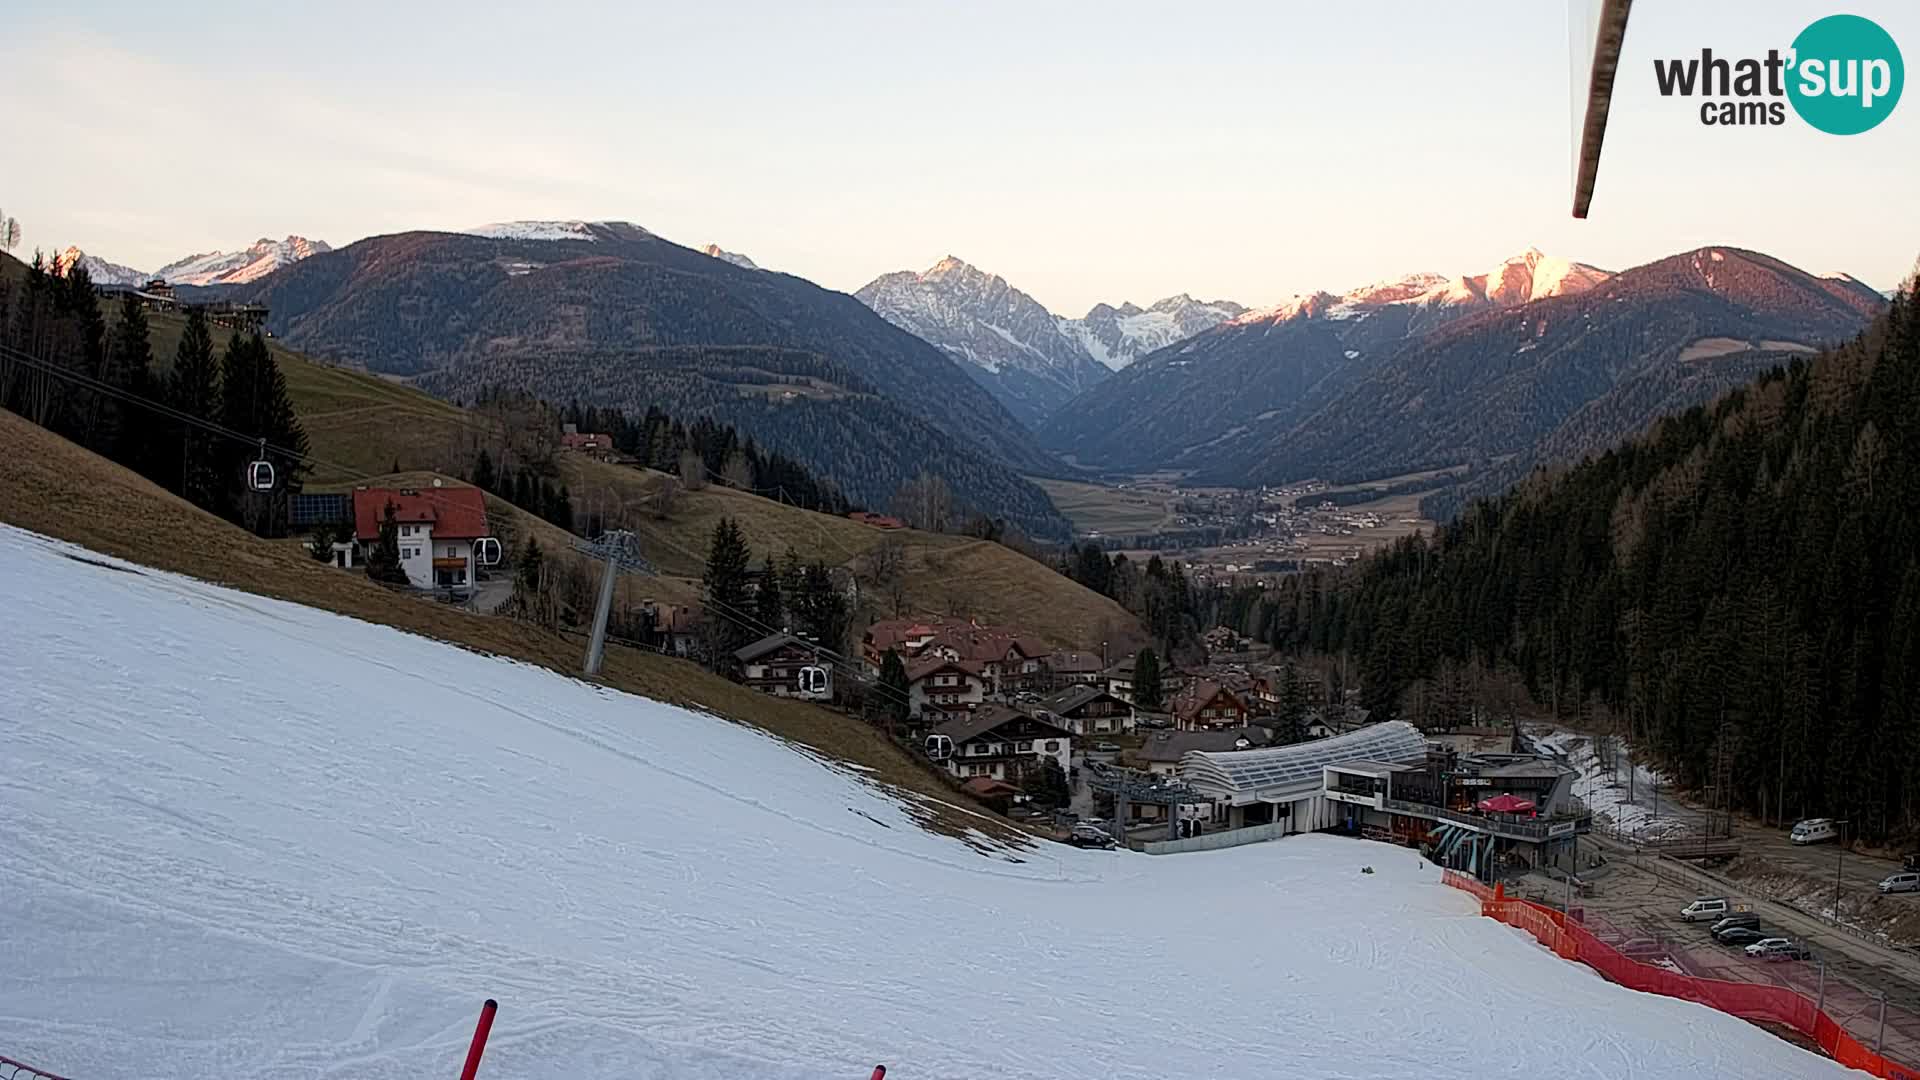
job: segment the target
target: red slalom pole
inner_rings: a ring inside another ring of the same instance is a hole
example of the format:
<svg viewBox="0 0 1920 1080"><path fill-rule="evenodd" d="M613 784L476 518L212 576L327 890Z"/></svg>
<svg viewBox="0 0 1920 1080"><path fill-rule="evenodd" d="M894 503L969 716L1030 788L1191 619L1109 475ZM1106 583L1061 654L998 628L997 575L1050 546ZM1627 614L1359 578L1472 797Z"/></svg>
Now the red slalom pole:
<svg viewBox="0 0 1920 1080"><path fill-rule="evenodd" d="M870 1080L884 1080L887 1071L885 1065L876 1065L871 1075Z"/></svg>
<svg viewBox="0 0 1920 1080"><path fill-rule="evenodd" d="M484 1002L460 1080L474 1080L497 1009L497 1002L493 999L488 999Z"/></svg>

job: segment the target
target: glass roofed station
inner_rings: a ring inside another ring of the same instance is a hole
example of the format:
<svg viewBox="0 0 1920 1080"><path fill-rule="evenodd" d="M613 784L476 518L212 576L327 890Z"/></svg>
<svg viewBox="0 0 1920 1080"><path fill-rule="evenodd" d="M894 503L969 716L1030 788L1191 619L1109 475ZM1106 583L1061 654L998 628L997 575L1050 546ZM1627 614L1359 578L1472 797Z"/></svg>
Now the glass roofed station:
<svg viewBox="0 0 1920 1080"><path fill-rule="evenodd" d="M1533 865L1574 857L1578 834L1589 830L1590 814L1571 794L1573 771L1553 759L1518 753L1461 753L1431 742L1411 724L1396 721L1372 725L1343 735L1276 748L1240 751L1190 751L1182 758L1179 772L1193 790L1212 798L1211 817L1216 827L1236 829L1267 825L1263 835L1335 830L1420 848L1438 861L1486 875L1496 862L1515 861Z"/></svg>
<svg viewBox="0 0 1920 1080"><path fill-rule="evenodd" d="M1192 787L1215 798L1214 823L1231 828L1286 822L1286 833L1313 831L1335 827L1341 819L1336 800L1326 798L1326 770L1329 765L1360 760L1373 760L1418 768L1427 758L1427 743L1421 732L1410 724L1398 721L1371 725L1343 735L1275 748L1226 752L1190 751L1181 760L1181 774Z"/></svg>

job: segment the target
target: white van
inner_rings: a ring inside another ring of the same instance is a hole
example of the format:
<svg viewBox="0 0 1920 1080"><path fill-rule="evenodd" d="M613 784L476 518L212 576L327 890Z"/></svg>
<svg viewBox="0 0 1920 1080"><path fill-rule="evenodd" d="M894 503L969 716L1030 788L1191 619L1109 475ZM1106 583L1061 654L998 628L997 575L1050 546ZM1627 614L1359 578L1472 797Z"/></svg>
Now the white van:
<svg viewBox="0 0 1920 1080"><path fill-rule="evenodd" d="M1900 872L1889 876L1878 884L1878 891L1882 893L1905 892L1920 890L1920 873L1910 872Z"/></svg>
<svg viewBox="0 0 1920 1080"><path fill-rule="evenodd" d="M1791 842L1797 844L1810 844L1836 838L1839 834L1833 819L1817 818L1800 821L1794 826L1790 834Z"/></svg>
<svg viewBox="0 0 1920 1080"><path fill-rule="evenodd" d="M1714 921L1726 916L1731 909L1728 901L1724 898L1697 898L1680 911L1681 920L1689 923L1702 920Z"/></svg>

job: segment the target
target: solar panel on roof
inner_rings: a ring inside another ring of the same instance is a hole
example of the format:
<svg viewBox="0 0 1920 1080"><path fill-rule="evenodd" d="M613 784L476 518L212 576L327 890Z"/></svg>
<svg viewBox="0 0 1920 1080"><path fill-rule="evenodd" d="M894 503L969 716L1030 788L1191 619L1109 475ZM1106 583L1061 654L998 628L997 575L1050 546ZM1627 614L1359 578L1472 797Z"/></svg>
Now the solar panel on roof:
<svg viewBox="0 0 1920 1080"><path fill-rule="evenodd" d="M289 523L291 527L300 528L324 524L342 524L352 521L351 497L345 494L312 494L302 493L291 497L289 508Z"/></svg>

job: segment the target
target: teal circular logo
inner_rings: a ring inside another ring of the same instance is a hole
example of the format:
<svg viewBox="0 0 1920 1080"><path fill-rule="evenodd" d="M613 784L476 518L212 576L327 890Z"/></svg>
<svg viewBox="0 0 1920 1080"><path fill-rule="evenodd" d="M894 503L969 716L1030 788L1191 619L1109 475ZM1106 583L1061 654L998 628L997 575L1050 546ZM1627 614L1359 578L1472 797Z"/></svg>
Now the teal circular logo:
<svg viewBox="0 0 1920 1080"><path fill-rule="evenodd" d="M1843 14L1823 18L1806 27L1793 42L1793 68L1787 89L1792 106L1805 122L1826 133L1841 135L1860 134L1878 125L1892 112L1901 94L1905 75L1900 51L1890 35L1875 22L1860 16Z"/></svg>

